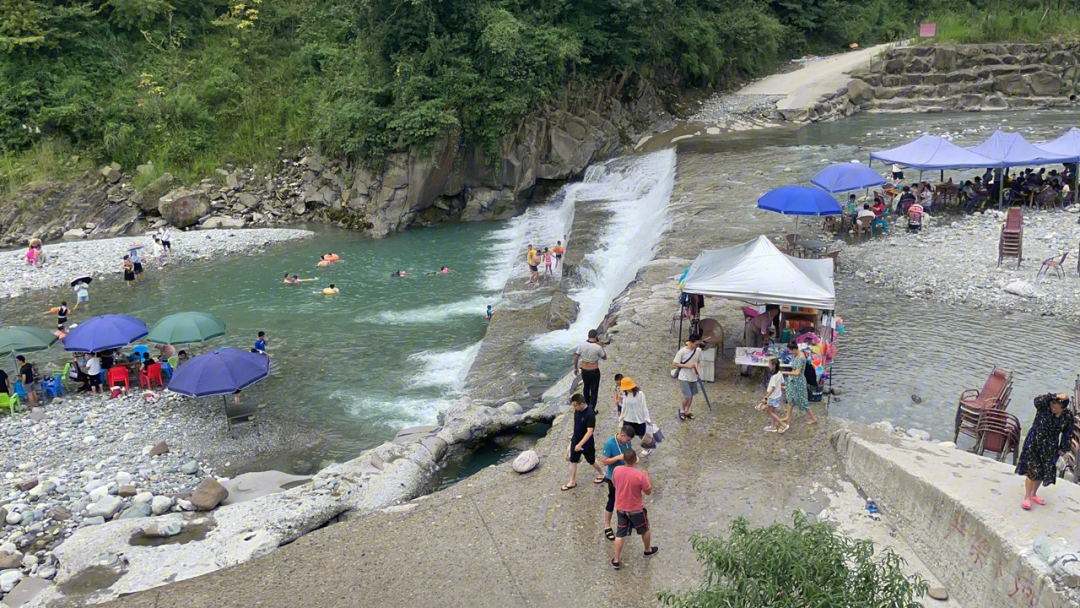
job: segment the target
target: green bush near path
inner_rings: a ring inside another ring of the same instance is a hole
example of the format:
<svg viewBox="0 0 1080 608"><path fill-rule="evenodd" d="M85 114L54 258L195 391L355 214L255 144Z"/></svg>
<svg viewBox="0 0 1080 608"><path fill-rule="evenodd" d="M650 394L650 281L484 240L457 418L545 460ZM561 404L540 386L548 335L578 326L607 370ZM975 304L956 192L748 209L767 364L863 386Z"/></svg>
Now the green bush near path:
<svg viewBox="0 0 1080 608"><path fill-rule="evenodd" d="M731 535L727 539L696 535L690 540L705 569L705 581L700 589L683 593L661 592L657 598L666 605L688 608L921 608L917 598L926 595L929 584L918 576L907 577L901 568L905 562L890 549L885 549L875 556L872 541L848 539L826 523L810 523L806 514L800 511L794 513L792 526L777 524L755 528L741 516L731 524Z"/></svg>
<svg viewBox="0 0 1080 608"><path fill-rule="evenodd" d="M829 54L845 50L852 41L865 45L908 36L923 15L940 15L944 32L953 31L948 18L987 11L1014 14L1047 4L1058 22L1077 11L1066 3L921 0L125 0L0 0L0 188L10 189L40 177L64 177L85 167L118 161L126 172L147 161L187 181L205 178L224 163L257 164L268 171L284 150L311 144L335 155L376 163L390 152L428 143L450 131L483 148L493 161L499 139L526 113L572 106L591 90L632 90L644 81L657 87L669 101L686 89L723 89L772 71L788 59L808 53ZM999 35L1041 35L1042 25L1031 34L1030 13L1023 13L1023 27ZM997 35L997 26L983 29L978 36Z"/></svg>
<svg viewBox="0 0 1080 608"><path fill-rule="evenodd" d="M927 41L938 43L970 44L1004 42L1080 41L1080 3L1070 0L1032 1L1017 1L989 0L985 2L935 9L925 20L937 23L937 36Z"/></svg>

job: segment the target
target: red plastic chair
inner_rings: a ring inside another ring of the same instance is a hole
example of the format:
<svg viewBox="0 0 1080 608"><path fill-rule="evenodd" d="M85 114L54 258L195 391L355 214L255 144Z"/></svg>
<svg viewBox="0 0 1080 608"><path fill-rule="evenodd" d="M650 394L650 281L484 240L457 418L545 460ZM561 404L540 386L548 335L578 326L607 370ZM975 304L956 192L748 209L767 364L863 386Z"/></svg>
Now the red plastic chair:
<svg viewBox="0 0 1080 608"><path fill-rule="evenodd" d="M162 376L162 365L159 363L155 363L147 367L146 371L140 371L140 387L152 388L152 381L156 380L161 387L164 388L164 382Z"/></svg>
<svg viewBox="0 0 1080 608"><path fill-rule="evenodd" d="M129 377L127 367L120 365L110 368L108 371L106 380L109 387L117 386L122 383L128 391L130 389Z"/></svg>

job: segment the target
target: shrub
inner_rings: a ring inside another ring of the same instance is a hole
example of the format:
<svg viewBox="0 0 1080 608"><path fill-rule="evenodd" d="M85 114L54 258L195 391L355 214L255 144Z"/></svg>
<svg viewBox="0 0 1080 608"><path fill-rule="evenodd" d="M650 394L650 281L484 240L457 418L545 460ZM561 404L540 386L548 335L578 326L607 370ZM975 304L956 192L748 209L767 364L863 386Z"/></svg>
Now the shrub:
<svg viewBox="0 0 1080 608"><path fill-rule="evenodd" d="M916 598L927 593L928 584L918 576L907 577L902 570L904 561L888 548L875 555L872 541L854 540L837 533L831 525L823 523L811 524L801 511L793 515L793 525L774 524L766 527L752 528L746 519L738 518L731 524L731 534L727 539L695 535L691 541L698 558L705 565L705 582L701 589L682 593L662 592L657 596L665 605L685 608L921 608Z"/></svg>

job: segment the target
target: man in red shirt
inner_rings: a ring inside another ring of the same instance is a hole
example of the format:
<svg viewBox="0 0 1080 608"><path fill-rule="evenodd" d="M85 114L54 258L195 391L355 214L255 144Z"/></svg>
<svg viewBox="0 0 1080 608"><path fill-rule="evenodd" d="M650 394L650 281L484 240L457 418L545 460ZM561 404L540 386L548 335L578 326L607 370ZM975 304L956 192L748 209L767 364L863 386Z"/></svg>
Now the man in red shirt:
<svg viewBox="0 0 1080 608"><path fill-rule="evenodd" d="M625 538L631 536L635 529L641 537L644 544L644 557L650 557L658 553L658 547L650 545L651 533L648 523L647 512L643 504L643 494L651 495L653 489L648 474L637 469L638 455L633 449L627 449L623 454L623 466L616 467L612 473L612 481L615 488L615 507L617 514L617 527L613 558L610 563L617 571L621 566L620 556Z"/></svg>

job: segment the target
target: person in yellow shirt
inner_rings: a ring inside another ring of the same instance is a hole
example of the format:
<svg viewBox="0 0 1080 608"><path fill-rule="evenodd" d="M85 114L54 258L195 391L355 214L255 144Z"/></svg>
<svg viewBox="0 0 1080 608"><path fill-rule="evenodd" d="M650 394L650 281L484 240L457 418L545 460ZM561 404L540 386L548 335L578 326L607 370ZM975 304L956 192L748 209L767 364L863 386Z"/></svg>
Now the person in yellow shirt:
<svg viewBox="0 0 1080 608"><path fill-rule="evenodd" d="M529 267L531 275L528 284L532 285L539 286L539 273L538 268L540 261L540 255L533 245L529 243L527 257L527 263Z"/></svg>

